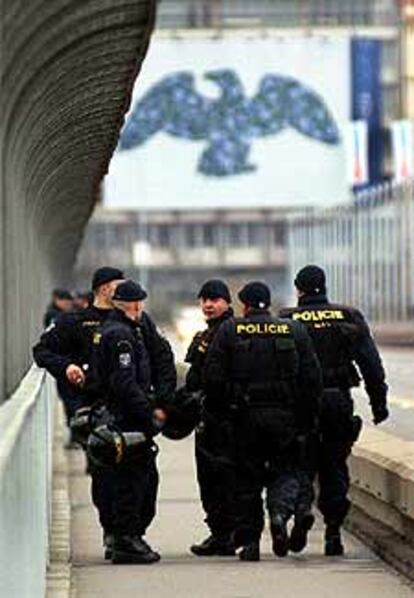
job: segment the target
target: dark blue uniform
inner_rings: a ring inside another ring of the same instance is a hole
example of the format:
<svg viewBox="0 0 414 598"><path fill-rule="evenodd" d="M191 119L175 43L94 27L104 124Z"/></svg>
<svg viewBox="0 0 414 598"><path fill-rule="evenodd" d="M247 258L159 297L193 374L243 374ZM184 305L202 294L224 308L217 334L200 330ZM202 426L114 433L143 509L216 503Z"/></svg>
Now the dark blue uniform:
<svg viewBox="0 0 414 598"><path fill-rule="evenodd" d="M113 489L113 532L116 539L123 536L143 536L155 513L155 508L158 478L155 462L156 451L151 440L154 430L152 416L154 405L150 400L151 376L150 359L139 324L126 317L120 310L113 310L103 327L101 342L99 346L98 363L99 374L105 393L104 400L118 427L125 432L144 432L149 439L147 448L138 460L120 464L112 471Z"/></svg>
<svg viewBox="0 0 414 598"><path fill-rule="evenodd" d="M64 314L43 333L40 340L33 348L34 359L39 367L44 367L57 381L59 385L64 385L70 392L70 412L72 416L78 408L102 401L103 395L102 388L97 369L97 352L101 339L103 325L113 311L109 309L101 309L93 306L82 311ZM139 324L150 361L151 385L159 405L164 405L173 397L176 386L176 373L173 354L167 340L159 334L156 327L149 316L144 313ZM106 534L112 533L112 483L110 473L92 468L92 500L99 512L100 522ZM66 369L71 363L85 368L86 382L81 388L71 385L66 379Z"/></svg>
<svg viewBox="0 0 414 598"><path fill-rule="evenodd" d="M234 454L232 422L228 408L206 395L204 401L201 420L196 430L195 447L195 452L197 471L197 477L202 505L206 515L206 522L211 531L212 537L208 539L208 548L205 541L201 547L203 553L210 549L212 554L234 554L234 549L230 544L230 535L234 527L231 501L234 483ZM204 366L209 348L221 324L233 316L233 310L229 309L220 317L207 321L207 329L196 334L188 350L185 361L191 365L186 377L186 389L191 392L203 390L203 382ZM199 545L193 545L192 550L195 554L199 554Z"/></svg>
<svg viewBox="0 0 414 598"><path fill-rule="evenodd" d="M386 403L387 389L384 371L380 357L365 320L359 311L348 306L330 303L324 294L313 296L306 295L300 298L298 307L281 310L280 315L303 323L307 328L313 341L323 372L324 391L319 422L318 434L317 461L308 467L312 476L312 470L317 470L319 481L319 493L318 506L323 515L327 526L337 530L342 524L350 506L348 498L349 480L347 460L360 429L360 420L354 416L350 388L359 386L361 373L370 401L375 423L378 423L387 417ZM309 509L312 497L312 485L309 481L303 485L302 494L298 506L299 511Z"/></svg>
<svg viewBox="0 0 414 598"><path fill-rule="evenodd" d="M306 329L299 324L275 318L265 309L255 309L244 319L229 320L220 327L208 354L205 369L205 387L214 405L214 397L219 408L226 404L234 411L237 453L237 483L234 506L237 516L237 527L249 541L259 541L263 526L262 490L267 479L267 507L272 521L279 516L285 522L293 513L299 489L299 482L296 474L298 462L297 437L311 429L318 411L318 401L322 388L319 364Z"/></svg>

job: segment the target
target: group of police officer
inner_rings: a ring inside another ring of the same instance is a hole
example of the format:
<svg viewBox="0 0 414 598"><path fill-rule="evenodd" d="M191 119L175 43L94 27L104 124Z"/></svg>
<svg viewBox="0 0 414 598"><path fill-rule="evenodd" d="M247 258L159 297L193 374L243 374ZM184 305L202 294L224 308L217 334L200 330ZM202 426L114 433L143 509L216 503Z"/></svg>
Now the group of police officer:
<svg viewBox="0 0 414 598"><path fill-rule="evenodd" d="M195 454L200 495L210 533L206 540L190 548L199 557L239 555L240 561L260 561L260 539L264 525L263 495L265 491L274 553L280 557L304 550L313 522L314 481L318 480L318 505L325 522L325 555L343 555L341 528L349 508L347 459L361 429L361 421L354 413L350 388L358 386L362 375L376 425L388 418L385 377L381 360L364 318L356 309L328 302L324 272L318 266L306 266L295 277L299 305L272 317L270 288L262 282L249 282L238 294L243 313L240 318L234 316L229 288L222 280L208 280L197 294L207 327L195 335L185 358L190 365L183 388L176 390L176 373L172 349L143 308L146 291L115 268L105 267L95 271L92 283L94 298L91 308L61 315L44 332L34 350L34 360L70 390L73 430L82 430L92 482L92 500L97 509L103 532L105 557L115 563L155 563L161 556L146 543L145 533L155 515L158 483L155 436L160 432L172 439L182 439L196 427ZM286 524L293 519L290 534Z"/></svg>

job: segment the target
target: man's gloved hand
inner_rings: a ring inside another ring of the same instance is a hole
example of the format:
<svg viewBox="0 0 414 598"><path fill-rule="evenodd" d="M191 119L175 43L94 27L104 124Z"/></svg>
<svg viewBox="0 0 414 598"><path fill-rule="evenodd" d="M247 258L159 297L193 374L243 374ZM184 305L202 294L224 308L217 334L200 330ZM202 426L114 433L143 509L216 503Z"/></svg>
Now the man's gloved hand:
<svg viewBox="0 0 414 598"><path fill-rule="evenodd" d="M389 412L386 406L387 405L380 405L376 406L372 406L373 422L376 425L378 425L386 420L389 416Z"/></svg>

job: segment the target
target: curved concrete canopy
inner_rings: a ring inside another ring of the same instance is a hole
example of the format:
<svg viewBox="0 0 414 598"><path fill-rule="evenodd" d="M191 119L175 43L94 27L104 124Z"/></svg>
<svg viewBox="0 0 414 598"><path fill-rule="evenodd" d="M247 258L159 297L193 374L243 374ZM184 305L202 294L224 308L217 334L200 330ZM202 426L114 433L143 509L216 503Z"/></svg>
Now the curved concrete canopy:
<svg viewBox="0 0 414 598"><path fill-rule="evenodd" d="M41 324L41 314L52 284L63 283L68 279L82 233L99 193L99 184L107 169L130 98L133 84L147 49L154 21L156 0L0 0L2 29L0 59L2 80L1 93L1 216L0 225L2 259L0 305L2 316L0 327L0 400L15 386L30 362L30 345Z"/></svg>

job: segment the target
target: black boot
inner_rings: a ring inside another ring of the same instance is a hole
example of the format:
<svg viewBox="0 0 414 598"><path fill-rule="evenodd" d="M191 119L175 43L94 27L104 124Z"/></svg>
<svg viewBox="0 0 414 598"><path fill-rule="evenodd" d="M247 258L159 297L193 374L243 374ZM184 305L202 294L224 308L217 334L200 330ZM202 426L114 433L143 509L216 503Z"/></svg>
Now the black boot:
<svg viewBox="0 0 414 598"><path fill-rule="evenodd" d="M161 559L161 555L155 550L154 551L148 543L143 536L140 536L141 541L144 546L149 550L151 551Z"/></svg>
<svg viewBox="0 0 414 598"><path fill-rule="evenodd" d="M200 557L207 556L235 556L235 549L232 543L229 538L216 537L211 535L199 544L195 544L190 547L191 552L195 555Z"/></svg>
<svg viewBox="0 0 414 598"><path fill-rule="evenodd" d="M286 523L281 515L276 515L271 521L271 532L273 544L273 551L275 555L281 557L285 557L288 553L289 546L289 542L287 530Z"/></svg>
<svg viewBox="0 0 414 598"><path fill-rule="evenodd" d="M311 512L307 512L295 516L294 526L293 526L289 540L289 550L295 553L299 553L303 551L307 544L307 536L314 523L315 519L313 514Z"/></svg>
<svg viewBox="0 0 414 598"><path fill-rule="evenodd" d="M113 549L114 537L112 533L113 532L110 532L104 531L103 537L104 555L105 560L111 560L112 558Z"/></svg>
<svg viewBox="0 0 414 598"><path fill-rule="evenodd" d="M124 535L122 536L115 536L114 540L112 558L112 564L151 564L159 561L161 556L156 553L138 536L132 536Z"/></svg>
<svg viewBox="0 0 414 598"><path fill-rule="evenodd" d="M325 532L325 556L342 556L344 553L344 547L341 540L340 526L336 525L328 525Z"/></svg>
<svg viewBox="0 0 414 598"><path fill-rule="evenodd" d="M260 545L258 541L257 542L253 542L243 547L239 554L239 558L241 561L256 562L260 561Z"/></svg>

